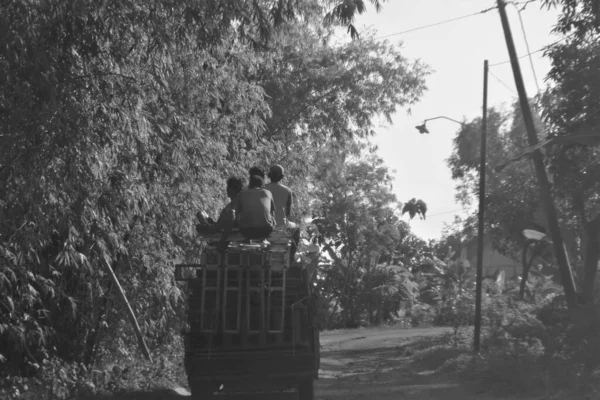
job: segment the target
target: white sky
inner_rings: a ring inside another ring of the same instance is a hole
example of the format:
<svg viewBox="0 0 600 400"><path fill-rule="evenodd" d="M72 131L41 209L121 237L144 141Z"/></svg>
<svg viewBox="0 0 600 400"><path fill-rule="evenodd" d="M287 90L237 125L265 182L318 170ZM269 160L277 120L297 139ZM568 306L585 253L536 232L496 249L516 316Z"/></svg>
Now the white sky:
<svg viewBox="0 0 600 400"><path fill-rule="evenodd" d="M377 128L373 142L379 146L379 154L390 168L396 170L394 188L399 200L404 202L414 197L423 199L429 206L427 221L416 218L410 222L413 232L425 239L440 237L444 223L452 223L456 214L464 216L461 205L455 201L455 185L445 161L452 152L452 140L460 125L443 119L427 122L430 135L422 135L413 127L429 117L444 116L459 120L481 116L483 95L483 63L486 58L490 64L509 60L498 9L486 13L428 28L388 38L391 43L403 43L404 55L410 58L419 58L435 71L427 79L428 91L417 105L413 106L411 116L404 110L397 112L392 126ZM358 17L356 25L362 32L370 27L377 30L376 37L387 35L477 12L495 5L494 0L427 0L409 1L387 0L381 13L376 13L370 2L368 12ZM541 9L539 2L529 4L521 14L532 53L560 38L550 32L556 21L558 11ZM491 67L490 71L512 88L512 92L490 74L488 82L488 106L510 105L517 97L510 62L502 65ZM527 51L516 8L508 4L507 11L518 55L526 55ZM539 52L532 55L539 84L543 91L545 77L550 67L549 61ZM537 90L528 57L520 59L528 96L533 96Z"/></svg>

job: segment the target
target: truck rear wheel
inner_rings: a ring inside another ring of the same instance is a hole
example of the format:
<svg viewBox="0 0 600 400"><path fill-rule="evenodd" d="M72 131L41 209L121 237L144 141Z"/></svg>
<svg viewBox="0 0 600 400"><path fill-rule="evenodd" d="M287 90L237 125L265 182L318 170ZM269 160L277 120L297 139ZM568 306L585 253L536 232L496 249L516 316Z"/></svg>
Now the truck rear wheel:
<svg viewBox="0 0 600 400"><path fill-rule="evenodd" d="M314 400L314 381L315 380L311 379L309 380L301 381L298 385L298 399L301 400Z"/></svg>

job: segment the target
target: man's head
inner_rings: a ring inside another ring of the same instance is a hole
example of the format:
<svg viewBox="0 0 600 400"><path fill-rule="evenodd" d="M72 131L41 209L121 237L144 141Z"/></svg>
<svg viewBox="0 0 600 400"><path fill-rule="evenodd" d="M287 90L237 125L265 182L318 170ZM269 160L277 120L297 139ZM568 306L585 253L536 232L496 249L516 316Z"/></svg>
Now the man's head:
<svg viewBox="0 0 600 400"><path fill-rule="evenodd" d="M227 194L230 199L232 199L236 197L239 192L243 189L244 184L244 180L242 178L235 176L233 176L227 179Z"/></svg>
<svg viewBox="0 0 600 400"><path fill-rule="evenodd" d="M264 182L262 177L258 175L252 175L250 178L248 188L249 186L249 189L257 188L261 188L262 187Z"/></svg>
<svg viewBox="0 0 600 400"><path fill-rule="evenodd" d="M254 166L249 169L249 176L253 176L255 175L261 177L264 181L265 175L263 169L257 166Z"/></svg>
<svg viewBox="0 0 600 400"><path fill-rule="evenodd" d="M268 176L272 182L279 182L284 176L284 170L282 166L278 165L275 165L271 166L269 171Z"/></svg>

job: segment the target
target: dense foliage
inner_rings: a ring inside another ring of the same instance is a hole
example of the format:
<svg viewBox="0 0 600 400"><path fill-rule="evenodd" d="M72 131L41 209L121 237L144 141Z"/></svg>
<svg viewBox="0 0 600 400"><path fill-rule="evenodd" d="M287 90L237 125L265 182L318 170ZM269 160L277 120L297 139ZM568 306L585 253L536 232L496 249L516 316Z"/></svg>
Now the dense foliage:
<svg viewBox="0 0 600 400"><path fill-rule="evenodd" d="M245 175L249 166L282 163L286 169L286 183L296 192L296 221L326 209L327 168L343 160L328 160L325 155L350 153L372 134L373 117L389 117L400 108L415 102L423 92L427 68L404 58L398 49L368 37L337 46L328 43L333 27L352 20L333 17L322 23L336 2L307 2L85 1L3 2L0 8L0 310L0 372L32 375L48 361L56 359L92 365L119 357L133 360L137 352L130 326L100 262L109 259L142 325L144 335L153 351L178 339L182 309L180 288L174 283L171 265L175 259L193 258L198 251L192 228L194 213L202 208L215 214L225 202L224 180L232 174ZM394 218L383 211L366 228L346 231L357 260L367 260L366 241L372 244L384 218ZM340 176L359 174L375 178L385 168L372 157L358 164L341 165ZM364 188L368 200L358 205L352 217L366 221L371 192L376 186ZM364 4L350 14L364 11Z"/></svg>
<svg viewBox="0 0 600 400"><path fill-rule="evenodd" d="M354 326L391 320L393 312L397 311L402 299L412 299L415 287L410 278L410 264L405 265L399 260L409 249L402 250L402 246L411 234L408 225L399 219L400 205L391 191L391 176L381 159L375 155L375 149L357 145L348 152L331 152L319 162L319 172L316 176L318 184L314 187L315 200L314 208L317 217L314 221L316 239L326 252L326 258L322 263L317 282L324 308L325 328L337 325Z"/></svg>
<svg viewBox="0 0 600 400"><path fill-rule="evenodd" d="M399 48L356 32L354 16L368 9L363 0L245 1L7 1L0 3L0 375L37 375L41 386L52 382L51 396L67 398L82 376L110 389L124 372L120 367L95 377L92 367L120 364L154 380L169 357L150 369L139 365L134 335L100 261L108 258L136 313L153 354L177 352L183 308L181 288L174 282L171 264L176 260L193 260L200 250L194 239L193 216L200 208L214 214L225 204L224 180L231 175L245 175L249 166L285 165L285 182L294 192L294 218L321 249L315 283L320 296L321 327L347 327L397 321L407 317L416 323L424 321L461 327L473 319L473 270L457 255L465 237L473 237L473 219L437 243L426 243L414 235L402 216L426 218L427 204L415 198L402 205L393 193L391 173L368 141L376 117L387 119L422 96L428 67L405 58ZM544 160L553 178L553 192L560 211L563 231L570 232L569 251L588 303L594 299L600 232L600 179L598 127L599 62L597 1L589 0L543 1L563 7L556 30L569 36L549 49L551 86L539 101L538 130L547 138L586 134L586 138L547 146ZM597 331L595 310L584 309L578 325L550 320L561 308L552 299L557 289L550 278L534 271L525 301L536 305L543 329L528 318L534 311L511 300L516 283L505 283L501 275L485 281L486 323L506 336L491 338L517 352L534 342L538 363L571 356L581 374L592 374L599 362L574 345L581 337L595 347L597 340L581 330ZM498 172L493 168L527 148L519 107L508 110L490 110L486 229L492 233L496 248L513 256L521 250L524 228L545 229L533 172L522 159ZM469 121L456 137L454 152L448 162L458 186L458 197L467 204L476 193L480 120ZM353 39L342 45L330 43L334 27L343 25ZM27 389L20 379L14 378L10 396ZM373 0L369 3L377 10L384 2Z"/></svg>
<svg viewBox="0 0 600 400"><path fill-rule="evenodd" d="M536 106L532 105L537 115L536 127L543 145L544 163L551 177L551 196L558 209L559 223L576 280L580 303L593 303L596 297L596 277L600 255L600 200L598 196L600 177L598 159L600 148L600 137L597 106L599 78L598 73L598 5L596 1L579 0L547 1L543 5L560 7L562 12L554 30L566 36L549 47L546 54L550 59L552 67L547 77L550 84L538 100ZM488 172L489 182L486 188L486 229L492 233L495 247L504 253L516 257L525 244L524 229L533 229L544 232L548 228L533 173L527 166L532 151L525 146L525 131L518 107L508 112L490 111L488 158ZM476 131L481 122L477 119L465 125L456 138L454 153L448 161L453 173L453 178L459 182L459 198L466 203L478 190L476 179L476 144L479 139ZM571 302L573 308L577 302Z"/></svg>
<svg viewBox="0 0 600 400"><path fill-rule="evenodd" d="M544 230L538 217L541 211L533 166L527 161L511 164L498 173L493 169L512 155L522 152L527 146L525 129L519 107L516 103L510 110L499 110L492 107L488 112L487 138L488 142L486 178L486 194L485 203L486 231L491 233L495 248L506 254L517 258L523 242L523 229ZM481 118L476 118L465 125L458 133L454 141L454 150L448 161L454 179L457 183L457 198L466 206L478 197L479 183L479 151L481 136ZM537 125L541 128L541 123L538 118Z"/></svg>
<svg viewBox="0 0 600 400"><path fill-rule="evenodd" d="M562 5L562 13L555 30L567 36L564 41L551 46L547 54L553 64L548 76L552 86L546 91L543 101L543 115L551 137L567 140L551 149L548 155L548 168L553 173L557 197L564 211L564 215L581 240L580 250L581 268L581 290L584 302L591 303L595 298L597 270L600 257L600 176L600 127L598 99L600 95L600 77L597 72L600 65L600 47L597 43L600 33L598 1L576 1L554 2ZM578 140L568 140L568 136L580 136Z"/></svg>

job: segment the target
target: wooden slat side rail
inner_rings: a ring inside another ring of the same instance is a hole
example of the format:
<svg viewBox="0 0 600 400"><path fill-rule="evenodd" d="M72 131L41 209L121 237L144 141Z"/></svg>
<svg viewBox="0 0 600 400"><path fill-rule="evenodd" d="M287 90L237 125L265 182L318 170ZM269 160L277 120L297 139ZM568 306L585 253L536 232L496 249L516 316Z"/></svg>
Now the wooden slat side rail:
<svg viewBox="0 0 600 400"><path fill-rule="evenodd" d="M286 268L280 271L273 271L270 267L267 273L268 278L267 289L267 325L268 333L283 333L285 317L285 297L286 275ZM272 298L274 293L278 293L281 298L281 302L280 307L274 304ZM278 315L279 319L274 321L274 310ZM276 276L274 278L274 272Z"/></svg>
<svg viewBox="0 0 600 400"><path fill-rule="evenodd" d="M202 268L202 264L175 264L175 272L174 276L176 281L188 281L192 279L197 279L197 272Z"/></svg>
<svg viewBox="0 0 600 400"><path fill-rule="evenodd" d="M217 268L211 269L203 268L202 273L201 306L200 311L201 317L200 330L204 332L217 332L218 322L218 311L220 308L220 303L221 269ZM214 309L212 308L213 304L209 304L207 300L207 292L211 293L211 299L214 299ZM207 321L206 315L210 317L209 321ZM209 322L209 326L204 322Z"/></svg>
<svg viewBox="0 0 600 400"><path fill-rule="evenodd" d="M224 276L223 299L222 316L222 331L225 333L240 333L241 302L242 298L242 268L238 266L225 266L223 274ZM235 325L233 328L228 325L232 317L228 312L234 308L228 310L228 298L231 292L232 293L236 294L234 307L235 307Z"/></svg>

